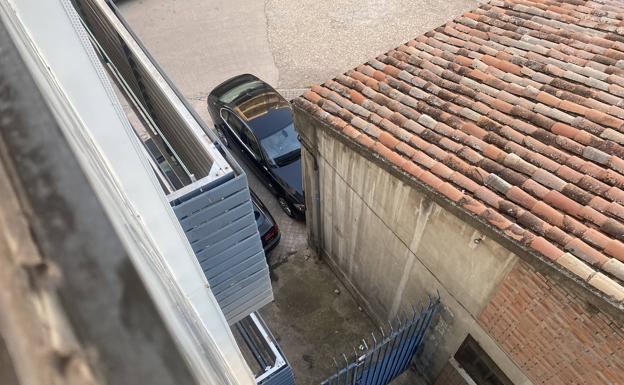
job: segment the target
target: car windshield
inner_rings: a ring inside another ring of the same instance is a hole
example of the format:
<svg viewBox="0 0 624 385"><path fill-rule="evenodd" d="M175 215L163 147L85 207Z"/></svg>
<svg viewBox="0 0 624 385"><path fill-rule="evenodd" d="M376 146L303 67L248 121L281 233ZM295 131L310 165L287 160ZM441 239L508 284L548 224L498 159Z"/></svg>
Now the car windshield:
<svg viewBox="0 0 624 385"><path fill-rule="evenodd" d="M300 156L300 144L292 122L283 128L260 140L261 145L269 159L271 159L276 165L281 166L288 164Z"/></svg>

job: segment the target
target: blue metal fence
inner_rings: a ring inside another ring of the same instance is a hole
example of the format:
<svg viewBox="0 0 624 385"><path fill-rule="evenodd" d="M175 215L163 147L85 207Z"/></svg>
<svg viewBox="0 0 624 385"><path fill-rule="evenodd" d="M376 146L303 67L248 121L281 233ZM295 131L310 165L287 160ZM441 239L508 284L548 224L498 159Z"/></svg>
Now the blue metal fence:
<svg viewBox="0 0 624 385"><path fill-rule="evenodd" d="M428 304L419 310L413 308L411 317L398 317L396 321L390 324L388 334L381 328L381 336L377 336L373 333L368 341L363 339L359 354L356 349L348 356L343 354L340 360L345 362L341 367L335 359L336 365L339 369L336 373L321 383L321 385L386 385L403 372L408 369L415 355L419 350L426 332L436 313L439 305L439 298L430 298Z"/></svg>

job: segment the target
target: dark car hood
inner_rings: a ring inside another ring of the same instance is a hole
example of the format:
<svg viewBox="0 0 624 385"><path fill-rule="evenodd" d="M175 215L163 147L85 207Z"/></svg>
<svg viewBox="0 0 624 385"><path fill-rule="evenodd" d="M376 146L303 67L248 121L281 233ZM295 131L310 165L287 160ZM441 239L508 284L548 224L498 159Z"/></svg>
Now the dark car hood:
<svg viewBox="0 0 624 385"><path fill-rule="evenodd" d="M303 186L301 164L301 157L298 158L289 164L279 167L272 168L274 173L282 182L285 187L289 187L295 190L298 199L303 199Z"/></svg>

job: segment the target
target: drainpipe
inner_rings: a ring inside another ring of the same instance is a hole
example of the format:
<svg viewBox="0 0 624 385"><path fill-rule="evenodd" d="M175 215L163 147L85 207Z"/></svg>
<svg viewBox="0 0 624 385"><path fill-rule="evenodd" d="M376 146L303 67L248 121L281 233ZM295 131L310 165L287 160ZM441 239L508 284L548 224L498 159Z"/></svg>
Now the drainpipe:
<svg viewBox="0 0 624 385"><path fill-rule="evenodd" d="M322 257L323 233L321 214L320 184L320 173L317 159L318 153L315 146L313 146L309 143L299 134L299 139L302 145L310 154L313 160L313 165L315 190L313 193L313 198L315 214L317 220L316 223L316 237L312 241L312 247L319 257ZM319 141L315 140L315 144ZM316 135L316 129L315 131L315 137Z"/></svg>

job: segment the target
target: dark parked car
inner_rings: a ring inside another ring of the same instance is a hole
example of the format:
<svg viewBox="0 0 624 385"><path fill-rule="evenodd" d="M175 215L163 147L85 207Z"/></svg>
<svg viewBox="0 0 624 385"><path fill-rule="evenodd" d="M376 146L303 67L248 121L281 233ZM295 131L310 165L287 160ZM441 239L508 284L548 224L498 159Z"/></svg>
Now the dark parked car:
<svg viewBox="0 0 624 385"><path fill-rule="evenodd" d="M216 87L209 95L207 101L209 111L220 139L224 145L237 150L262 181L277 197L281 208L291 217L304 217L305 211L300 152L301 146L293 124L292 111L288 102L270 86L253 75L245 74L230 79Z"/></svg>
<svg viewBox="0 0 624 385"><path fill-rule="evenodd" d="M254 192L250 190L252 204L257 225L262 242L263 247L266 254L279 244L281 236L277 223L261 200L257 196Z"/></svg>

